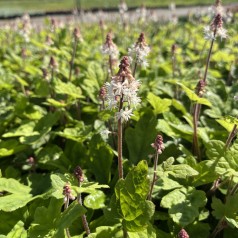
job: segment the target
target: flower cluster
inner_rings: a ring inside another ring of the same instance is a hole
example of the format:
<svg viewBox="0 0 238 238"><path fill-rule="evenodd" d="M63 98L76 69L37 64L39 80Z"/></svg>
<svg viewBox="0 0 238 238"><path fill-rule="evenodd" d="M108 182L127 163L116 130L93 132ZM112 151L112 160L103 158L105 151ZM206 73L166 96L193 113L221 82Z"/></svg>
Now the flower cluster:
<svg viewBox="0 0 238 238"><path fill-rule="evenodd" d="M189 238L189 236L185 229L181 229L179 233L178 234L178 238Z"/></svg>
<svg viewBox="0 0 238 238"><path fill-rule="evenodd" d="M120 14L124 14L128 9L126 2L123 0L121 0L119 5L118 6L119 12Z"/></svg>
<svg viewBox="0 0 238 238"><path fill-rule="evenodd" d="M76 178L77 178L79 182L83 182L84 181L84 177L83 172L80 166L77 166L74 170L74 174Z"/></svg>
<svg viewBox="0 0 238 238"><path fill-rule="evenodd" d="M128 49L128 53L131 58L135 60L136 63L143 66L143 67L147 67L148 65L146 58L148 55L150 51L150 47L147 44L145 40L145 36L144 33L141 33L136 43L131 46L132 47Z"/></svg>
<svg viewBox="0 0 238 238"><path fill-rule="evenodd" d="M104 44L102 45L101 50L102 54L108 55L114 60L118 58L119 52L117 47L114 43L112 39L112 37L111 33L108 33L106 37L106 40Z"/></svg>
<svg viewBox="0 0 238 238"><path fill-rule="evenodd" d="M70 184L67 183L63 188L63 195L65 196L64 201L65 202L68 200L66 199L74 200L75 198L71 193L71 189Z"/></svg>
<svg viewBox="0 0 238 238"><path fill-rule="evenodd" d="M215 40L218 35L221 39L224 39L228 37L227 32L227 30L223 28L223 21L222 17L223 13L223 9L221 5L220 1L217 1L216 5L215 6L215 16L210 26L205 26L204 29L204 36L206 40Z"/></svg>
<svg viewBox="0 0 238 238"><path fill-rule="evenodd" d="M20 36L21 34L23 38L24 38L25 42L29 42L30 40L29 36L32 28L30 17L28 14L24 14L21 19L22 23L21 28L19 32Z"/></svg>
<svg viewBox="0 0 238 238"><path fill-rule="evenodd" d="M158 154L161 154L164 149L163 138L161 135L157 135L157 136L154 143L151 144L152 147L156 150Z"/></svg>
<svg viewBox="0 0 238 238"><path fill-rule="evenodd" d="M132 114L133 109L131 108L136 108L141 101L139 97L137 95L138 89L140 85L139 81L135 80L131 73L129 59L127 56L124 56L120 63L118 73L113 77L110 83L108 81L105 85L107 93L106 96L107 107L110 109L117 108L120 110L116 113L116 117L119 121L120 118L122 122L127 121L128 121Z"/></svg>

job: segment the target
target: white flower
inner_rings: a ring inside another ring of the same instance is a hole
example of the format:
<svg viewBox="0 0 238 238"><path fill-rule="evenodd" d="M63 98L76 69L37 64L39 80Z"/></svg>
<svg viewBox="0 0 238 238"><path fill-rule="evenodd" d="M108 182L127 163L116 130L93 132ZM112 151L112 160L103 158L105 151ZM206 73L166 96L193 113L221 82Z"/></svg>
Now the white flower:
<svg viewBox="0 0 238 238"><path fill-rule="evenodd" d="M105 129L101 131L100 134L102 137L108 138L109 134L113 133L107 129Z"/></svg>
<svg viewBox="0 0 238 238"><path fill-rule="evenodd" d="M133 114L132 111L132 109L130 109L126 108L125 110L121 109L120 111L116 113L116 116L117 120L121 119L122 124L124 121L128 121Z"/></svg>
<svg viewBox="0 0 238 238"><path fill-rule="evenodd" d="M238 96L234 96L234 100L237 101L238 101Z"/></svg>
<svg viewBox="0 0 238 238"><path fill-rule="evenodd" d="M119 54L119 52L116 46L111 46L103 45L101 48L101 50L102 54L103 54L111 56L112 59L117 59Z"/></svg>
<svg viewBox="0 0 238 238"><path fill-rule="evenodd" d="M227 32L227 30L221 27L222 28L218 28L217 31L217 36L218 36L222 39L220 40L227 38L228 37Z"/></svg>
<svg viewBox="0 0 238 238"><path fill-rule="evenodd" d="M210 26L205 26L204 29L204 38L207 40L212 40L210 41L215 40L214 32L211 30Z"/></svg>

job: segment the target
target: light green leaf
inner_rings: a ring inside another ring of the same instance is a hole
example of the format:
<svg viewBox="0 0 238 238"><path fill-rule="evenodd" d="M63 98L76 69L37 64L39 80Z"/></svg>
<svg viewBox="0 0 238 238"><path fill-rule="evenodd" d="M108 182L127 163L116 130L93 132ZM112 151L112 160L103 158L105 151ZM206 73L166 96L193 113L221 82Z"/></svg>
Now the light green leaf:
<svg viewBox="0 0 238 238"><path fill-rule="evenodd" d="M180 85L184 91L191 101L199 104L205 105L210 107L212 106L210 102L207 99L199 97L197 94L181 83L178 83L178 85Z"/></svg>
<svg viewBox="0 0 238 238"><path fill-rule="evenodd" d="M183 227L191 223L199 216L199 211L197 210L201 207L205 206L206 202L206 196L204 192L202 191L198 191L191 187L187 189L183 187L184 188L180 188L176 189L163 197L161 201L161 206L169 209L169 214L173 221Z"/></svg>
<svg viewBox="0 0 238 238"><path fill-rule="evenodd" d="M172 102L172 100L170 99L162 99L159 97L150 92L149 91L147 98L148 102L151 104L154 109L155 114L158 114L168 111L170 106L171 106Z"/></svg>
<svg viewBox="0 0 238 238"><path fill-rule="evenodd" d="M6 133L1 136L5 138L12 137L16 137L21 136L32 135L35 125L35 122L31 121L21 125L20 127L12 129L13 130L10 130Z"/></svg>
<svg viewBox="0 0 238 238"><path fill-rule="evenodd" d="M95 233L91 233L88 237L89 238L119 238L123 237L123 234L121 224L116 224L118 225L110 226L101 226L96 228L96 232Z"/></svg>
<svg viewBox="0 0 238 238"><path fill-rule="evenodd" d="M100 191L97 191L93 193L92 193L84 198L84 205L88 208L95 209L99 209L105 207L105 201L106 197L104 193L103 192L99 190Z"/></svg>
<svg viewBox="0 0 238 238"><path fill-rule="evenodd" d="M80 88L75 86L73 83L69 82L65 83L59 80L56 80L54 84L55 84L54 88L56 93L60 94L64 94L69 96L75 99L80 98L84 98L84 95L83 97L82 92Z"/></svg>
<svg viewBox="0 0 238 238"><path fill-rule="evenodd" d="M19 221L8 234L7 237L8 238L16 238L18 237L23 238L27 238L27 233L25 229L24 228L24 223L21 221Z"/></svg>
<svg viewBox="0 0 238 238"><path fill-rule="evenodd" d="M148 166L145 161L141 161L138 165L131 170L126 177L125 180L119 180L116 185L116 201L118 212L120 213L123 220L123 226L125 226L127 230L132 232L137 231L144 230L149 223L149 221L154 212L154 204L151 202L146 200L149 190L150 186L150 182L147 176L148 170Z"/></svg>

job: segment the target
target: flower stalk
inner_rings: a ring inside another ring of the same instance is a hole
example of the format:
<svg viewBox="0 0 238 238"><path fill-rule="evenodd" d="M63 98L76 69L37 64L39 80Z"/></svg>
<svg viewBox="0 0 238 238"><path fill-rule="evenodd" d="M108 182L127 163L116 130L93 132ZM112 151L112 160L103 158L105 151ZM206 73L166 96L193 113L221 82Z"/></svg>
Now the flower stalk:
<svg viewBox="0 0 238 238"><path fill-rule="evenodd" d="M135 77L136 70L139 64L140 65L144 67L147 67L148 65L146 58L148 55L150 51L150 47L148 46L146 42L144 33L142 32L139 37L136 43L131 46L128 50L128 55L130 56L130 60L133 61L134 61L133 77Z"/></svg>
<svg viewBox="0 0 238 238"><path fill-rule="evenodd" d="M74 171L74 174L78 181L78 187L81 187L81 183L84 181L84 177L83 172L80 166L77 166ZM86 216L84 213L81 217L83 226L86 233L88 236L90 233L90 231ZM82 206L83 206L82 197L81 198L81 193L78 193L77 198L78 203Z"/></svg>
<svg viewBox="0 0 238 238"><path fill-rule="evenodd" d="M210 40L211 40L211 42L208 55L206 61L205 69L203 79L198 82L197 89L197 94L199 97L203 97L205 87L207 79L207 75L210 63L214 42L215 41L217 36L220 36L221 39L226 38L227 38L227 33L225 29L223 28L222 11L221 2L217 0L215 6L216 14L210 26L206 26L204 29L205 39ZM201 104L196 103L194 106L193 113L193 125L194 129L193 138L193 154L198 157L197 158L199 161L201 156L200 153L199 145L198 140L198 124L201 108Z"/></svg>
<svg viewBox="0 0 238 238"><path fill-rule="evenodd" d="M72 73L73 65L74 67L74 62L76 54L78 42L81 37L81 36L80 32L78 28L75 28L73 33L74 39L73 46L73 50L70 62L69 78L69 81L71 81Z"/></svg>
<svg viewBox="0 0 238 238"><path fill-rule="evenodd" d="M73 195L72 197L70 184L67 183L63 188L63 195L65 196L64 201L64 210L66 210L67 209L69 205L69 201L72 200L76 199L75 198ZM65 229L67 237L70 238L71 238L70 233L68 228Z"/></svg>
<svg viewBox="0 0 238 238"><path fill-rule="evenodd" d="M156 173L157 169L158 159L159 154L161 154L164 149L163 138L161 135L157 135L157 136L154 143L151 144L151 145L155 150L156 152L155 153L154 168L153 177L151 185L150 190L148 197L148 200L151 201L152 199L152 194L153 190L157 177Z"/></svg>
<svg viewBox="0 0 238 238"><path fill-rule="evenodd" d="M117 74L113 77L110 83L108 81L105 85L107 94L106 95L106 102L107 108L112 109L117 109L116 115L118 130L117 132L118 136L118 144L117 148L118 152L118 168L119 178L123 178L123 167L122 150L123 152L122 143L122 139L123 123L128 121L132 115L133 108L136 108L139 104L141 100L137 95L138 87L139 89L140 84L132 75L130 68L129 57L124 56L121 61L119 66L119 70Z"/></svg>

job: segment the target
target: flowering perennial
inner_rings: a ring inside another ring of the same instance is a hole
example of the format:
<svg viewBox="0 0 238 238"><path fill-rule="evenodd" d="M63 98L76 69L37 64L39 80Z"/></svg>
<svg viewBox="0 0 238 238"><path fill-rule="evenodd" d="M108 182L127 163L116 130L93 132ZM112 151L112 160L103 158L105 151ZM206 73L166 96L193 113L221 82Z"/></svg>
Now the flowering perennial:
<svg viewBox="0 0 238 238"><path fill-rule="evenodd" d="M108 55L110 56L112 60L114 60L118 58L119 52L117 47L114 43L112 39L111 33L108 33L106 37L106 40L104 44L102 45L101 50L102 54Z"/></svg>
<svg viewBox="0 0 238 238"><path fill-rule="evenodd" d="M227 30L223 28L223 21L222 17L223 13L223 9L221 5L220 1L217 1L216 5L215 6L215 16L210 26L205 26L204 29L204 36L206 40L215 40L217 35L218 36L221 38L221 40L226 38L228 37L227 32Z"/></svg>
<svg viewBox="0 0 238 238"><path fill-rule="evenodd" d="M121 119L122 122L126 121L130 120L129 119L133 114L132 115L133 108L136 108L141 101L141 99L137 96L137 92L140 85L139 81L135 80L131 73L129 59L127 56L124 56L120 63L118 73L113 77L110 83L108 81L105 85L107 94L106 95L106 99L107 107L110 109L118 108L118 113L117 111L116 116L117 120Z"/></svg>
<svg viewBox="0 0 238 238"><path fill-rule="evenodd" d="M128 49L128 53L131 58L131 60L133 60L138 64L144 67L147 67L148 65L146 58L148 55L150 51L150 47L146 44L144 33L141 33L136 43L131 46L132 47Z"/></svg>

